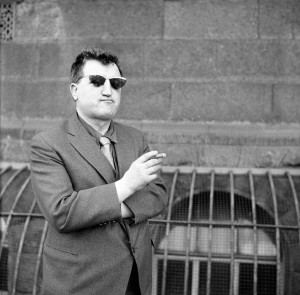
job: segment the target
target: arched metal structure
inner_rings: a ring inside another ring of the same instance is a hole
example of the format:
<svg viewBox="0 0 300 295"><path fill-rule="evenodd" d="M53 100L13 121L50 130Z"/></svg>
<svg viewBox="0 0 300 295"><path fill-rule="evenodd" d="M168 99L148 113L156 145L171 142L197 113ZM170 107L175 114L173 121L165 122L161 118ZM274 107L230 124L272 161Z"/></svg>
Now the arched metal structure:
<svg viewBox="0 0 300 295"><path fill-rule="evenodd" d="M300 249L300 218L299 209L300 187L300 169L252 169L230 168L173 167L164 167L163 172L170 193L168 210L158 218L151 221L154 238L156 246L153 262L153 270L154 294L191 295L202 294L221 295L254 294L298 294L300 287L298 270Z"/></svg>
<svg viewBox="0 0 300 295"><path fill-rule="evenodd" d="M163 167L162 174L168 187L169 201L168 207L164 213L150 221L155 247L153 262L153 294L191 295L200 294L227 294L234 295L251 290L251 294L261 294L261 278L269 278L275 285L275 289L270 289L268 294L299 294L300 286L300 213L299 209L300 189L300 169L257 169L181 167ZM32 192L30 181L30 170L28 164L16 164L2 163L0 173L1 185L0 198L1 206L0 221L1 229L0 260L0 294L40 294L40 289L42 258L42 248L48 225L42 216ZM220 291L215 287L218 279L224 288ZM267 276L262 273L271 268ZM264 268L260 265L272 265Z"/></svg>

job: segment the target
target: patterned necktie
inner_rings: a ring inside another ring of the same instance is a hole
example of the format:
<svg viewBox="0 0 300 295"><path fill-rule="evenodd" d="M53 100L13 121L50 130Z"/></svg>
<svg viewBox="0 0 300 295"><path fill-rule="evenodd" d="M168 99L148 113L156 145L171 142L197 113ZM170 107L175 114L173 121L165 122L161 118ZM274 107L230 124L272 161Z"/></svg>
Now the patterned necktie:
<svg viewBox="0 0 300 295"><path fill-rule="evenodd" d="M112 157L111 146L111 142L109 138L102 136L99 141L100 141L101 146L101 150L110 163L114 170L115 170L113 156Z"/></svg>

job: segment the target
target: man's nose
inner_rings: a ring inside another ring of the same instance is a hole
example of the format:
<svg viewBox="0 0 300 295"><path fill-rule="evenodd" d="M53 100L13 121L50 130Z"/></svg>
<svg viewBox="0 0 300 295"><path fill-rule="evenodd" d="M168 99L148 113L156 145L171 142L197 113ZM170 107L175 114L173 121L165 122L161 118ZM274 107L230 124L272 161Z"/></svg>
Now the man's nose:
<svg viewBox="0 0 300 295"><path fill-rule="evenodd" d="M111 85L109 79L106 79L102 89L102 95L107 96L111 96L112 92Z"/></svg>

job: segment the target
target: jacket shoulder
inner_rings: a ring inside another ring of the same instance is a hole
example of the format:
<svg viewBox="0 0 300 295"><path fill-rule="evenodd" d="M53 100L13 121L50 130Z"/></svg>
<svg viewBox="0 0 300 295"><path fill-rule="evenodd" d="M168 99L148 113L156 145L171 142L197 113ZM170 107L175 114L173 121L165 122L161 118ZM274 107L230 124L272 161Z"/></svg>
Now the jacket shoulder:
<svg viewBox="0 0 300 295"><path fill-rule="evenodd" d="M117 132L128 135L134 137L144 137L144 133L140 130L134 127L117 122L114 122L114 125L117 131Z"/></svg>
<svg viewBox="0 0 300 295"><path fill-rule="evenodd" d="M68 122L67 120L58 124L57 126L50 128L44 130L39 132L33 136L32 141L38 141L43 139L47 141L54 141L54 142L64 138L66 138L66 134L68 133Z"/></svg>

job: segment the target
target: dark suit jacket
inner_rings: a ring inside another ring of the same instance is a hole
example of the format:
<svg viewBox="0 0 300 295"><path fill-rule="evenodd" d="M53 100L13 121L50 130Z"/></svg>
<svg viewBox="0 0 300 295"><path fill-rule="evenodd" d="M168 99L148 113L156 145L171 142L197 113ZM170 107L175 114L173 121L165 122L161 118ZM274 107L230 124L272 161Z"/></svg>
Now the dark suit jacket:
<svg viewBox="0 0 300 295"><path fill-rule="evenodd" d="M159 178L149 184L145 188L129 197L125 202L135 215L135 222L127 227L130 233L130 241L122 225L121 211L114 182L115 178L111 167L99 147L79 121L75 114L69 121L65 121L61 126L38 134L33 138L31 146L31 179L33 188L37 201L42 212L49 223L49 227L44 245L43 260L43 294L113 295L119 295L124 294L128 282L132 264L134 258L138 267L140 289L143 294L151 294L151 258L152 250L148 219L157 215L164 210L167 202L166 190L163 181ZM115 128L117 135L116 153L120 171L121 178L133 161L149 150L147 141L139 130L115 122Z"/></svg>

